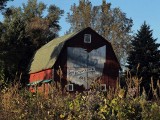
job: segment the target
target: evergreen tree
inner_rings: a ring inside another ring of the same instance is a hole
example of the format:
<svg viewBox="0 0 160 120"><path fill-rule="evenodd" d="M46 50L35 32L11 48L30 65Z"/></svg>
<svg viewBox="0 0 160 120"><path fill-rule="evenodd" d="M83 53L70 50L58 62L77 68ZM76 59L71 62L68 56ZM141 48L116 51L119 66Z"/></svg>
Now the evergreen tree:
<svg viewBox="0 0 160 120"><path fill-rule="evenodd" d="M154 84L156 84L156 82L159 78L160 80L160 52L159 48L160 44L156 43L156 39L153 38L152 34L152 30L151 30L149 25L146 24L146 22L144 22L140 29L134 38L131 43L132 45L132 49L128 57L128 68L130 69L132 76L133 76L137 75L139 78L142 77L142 81L141 86L143 86L146 90L147 92L149 89L149 85L152 77L154 81Z"/></svg>

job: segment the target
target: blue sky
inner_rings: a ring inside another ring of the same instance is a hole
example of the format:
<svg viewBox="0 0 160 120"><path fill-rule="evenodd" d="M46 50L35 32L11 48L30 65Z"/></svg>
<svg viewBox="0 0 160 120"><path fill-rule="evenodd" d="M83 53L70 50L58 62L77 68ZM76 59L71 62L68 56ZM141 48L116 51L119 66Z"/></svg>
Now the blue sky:
<svg viewBox="0 0 160 120"><path fill-rule="evenodd" d="M150 26L153 31L153 37L158 39L157 42L160 43L160 9L159 4L160 6L160 0L122 0L105 0L108 2L112 4L112 8L118 7L126 14L128 18L132 18L134 26L133 24L132 30L136 33L138 29L139 30L141 25L146 21ZM37 1L41 1L48 5L53 4L57 5L59 7L65 11L65 13L63 17L62 17L60 21L60 25L62 28L60 32L59 31L60 36L64 34L69 28L69 23L67 23L65 19L66 17L67 12L71 11L70 10L70 6L74 3L78 4L78 1L80 0L39 0ZM17 6L21 6L22 4L27 2L27 0L15 0L12 2L8 2L8 6L12 6L10 5ZM89 0L91 1L93 5L100 5L102 2L102 0ZM0 16L1 21L2 20L2 16Z"/></svg>

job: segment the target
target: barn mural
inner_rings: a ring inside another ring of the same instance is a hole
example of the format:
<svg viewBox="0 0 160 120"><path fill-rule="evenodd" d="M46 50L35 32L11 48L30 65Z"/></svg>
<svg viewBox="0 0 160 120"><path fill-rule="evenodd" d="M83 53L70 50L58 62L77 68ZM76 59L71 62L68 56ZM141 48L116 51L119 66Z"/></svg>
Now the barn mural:
<svg viewBox="0 0 160 120"><path fill-rule="evenodd" d="M90 84L95 80L102 76L104 66L106 55L106 46L102 46L102 47L96 49L89 52L88 53L85 49L81 48L68 47L67 52L67 79L73 83L80 85L82 85L86 88L84 89L88 89L90 88Z"/></svg>
<svg viewBox="0 0 160 120"><path fill-rule="evenodd" d="M48 93L51 87L51 83L61 83L62 90L73 91L78 91L89 90L93 81L99 80L105 90L110 87L116 88L116 82L119 76L119 71L121 68L117 58L112 47L111 43L101 36L99 34L89 27L83 29L54 39L37 50L34 55L29 66L29 71L30 77L28 86L29 86L30 91Z"/></svg>

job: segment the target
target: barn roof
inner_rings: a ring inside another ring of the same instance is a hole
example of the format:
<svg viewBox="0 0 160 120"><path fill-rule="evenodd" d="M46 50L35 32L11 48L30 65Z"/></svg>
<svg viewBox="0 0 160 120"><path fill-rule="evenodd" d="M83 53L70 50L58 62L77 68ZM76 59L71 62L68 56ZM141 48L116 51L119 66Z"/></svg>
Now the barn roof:
<svg viewBox="0 0 160 120"><path fill-rule="evenodd" d="M75 32L65 35L61 37L56 38L46 44L36 51L36 53L35 53L33 58L32 58L29 70L29 73L33 73L41 71L47 69L52 68L57 59L60 52L63 47L64 43L69 39L78 33L80 32L78 31L76 32Z"/></svg>
<svg viewBox="0 0 160 120"><path fill-rule="evenodd" d="M84 29L77 31L54 39L49 42L36 51L32 59L31 58L31 62L29 66L29 73L32 74L30 73L35 73L41 71L51 68L52 68L56 61L66 41L70 39L79 33L84 30ZM106 41L111 45L112 46L110 42ZM87 28L91 29L92 30L90 27ZM96 33L94 30L93 31ZM97 34L99 35L98 32ZM86 27L85 30L86 29L87 29Z"/></svg>

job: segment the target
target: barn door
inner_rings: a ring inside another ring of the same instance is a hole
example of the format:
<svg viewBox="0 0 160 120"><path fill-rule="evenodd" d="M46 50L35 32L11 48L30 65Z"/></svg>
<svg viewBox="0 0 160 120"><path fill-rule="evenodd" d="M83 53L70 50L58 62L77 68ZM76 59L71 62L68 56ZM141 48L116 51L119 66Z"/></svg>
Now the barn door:
<svg viewBox="0 0 160 120"><path fill-rule="evenodd" d="M99 48L88 52L84 49L83 48L69 47L67 49L67 80L79 85L82 85L86 88L84 89L89 89L92 82L98 78L98 77L102 76L104 66L106 55L106 46L103 46Z"/></svg>

